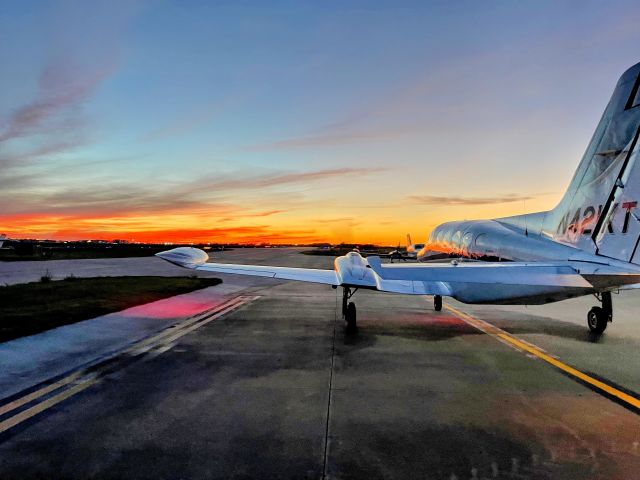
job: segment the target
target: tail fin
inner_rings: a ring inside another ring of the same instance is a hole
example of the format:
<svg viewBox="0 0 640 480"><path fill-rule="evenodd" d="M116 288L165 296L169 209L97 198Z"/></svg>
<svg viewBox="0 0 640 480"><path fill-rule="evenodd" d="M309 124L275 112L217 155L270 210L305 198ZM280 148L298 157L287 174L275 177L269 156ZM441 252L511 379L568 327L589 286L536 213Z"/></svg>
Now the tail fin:
<svg viewBox="0 0 640 480"><path fill-rule="evenodd" d="M8 237L4 234L0 234L0 248L1 248L4 242L7 238Z"/></svg>
<svg viewBox="0 0 640 480"><path fill-rule="evenodd" d="M637 207L640 200L640 168L638 139L640 132L640 63L629 69L621 76L590 143L564 196L558 205L546 215L542 232L557 241L600 255L634 263L640 264L640 254L637 250L640 239L640 211Z"/></svg>
<svg viewBox="0 0 640 480"><path fill-rule="evenodd" d="M407 242L406 246L408 247L410 246L414 244L412 243L410 234L407 234L406 238Z"/></svg>

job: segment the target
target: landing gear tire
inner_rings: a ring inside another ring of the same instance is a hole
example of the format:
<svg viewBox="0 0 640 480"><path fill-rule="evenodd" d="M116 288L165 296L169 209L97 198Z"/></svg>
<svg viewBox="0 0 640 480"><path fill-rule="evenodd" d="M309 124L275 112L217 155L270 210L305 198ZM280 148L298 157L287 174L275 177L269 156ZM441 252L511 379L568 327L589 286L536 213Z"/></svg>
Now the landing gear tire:
<svg viewBox="0 0 640 480"><path fill-rule="evenodd" d="M587 323L590 330L593 334L599 335L603 333L607 327L608 323L612 321L613 315L612 295L610 291L605 291L594 295L597 299L601 301L601 307L595 306L588 312L587 319Z"/></svg>
<svg viewBox="0 0 640 480"><path fill-rule="evenodd" d="M442 297L439 295L435 295L434 298L434 310L437 311L441 311L442 309Z"/></svg>
<svg viewBox="0 0 640 480"><path fill-rule="evenodd" d="M595 306L588 312L587 319L588 327L592 333L597 334L602 334L605 330L608 324L610 317L602 307Z"/></svg>
<svg viewBox="0 0 640 480"><path fill-rule="evenodd" d="M356 306L354 302L349 302L347 306L345 314L346 328L346 333L356 333L357 331L356 310Z"/></svg>

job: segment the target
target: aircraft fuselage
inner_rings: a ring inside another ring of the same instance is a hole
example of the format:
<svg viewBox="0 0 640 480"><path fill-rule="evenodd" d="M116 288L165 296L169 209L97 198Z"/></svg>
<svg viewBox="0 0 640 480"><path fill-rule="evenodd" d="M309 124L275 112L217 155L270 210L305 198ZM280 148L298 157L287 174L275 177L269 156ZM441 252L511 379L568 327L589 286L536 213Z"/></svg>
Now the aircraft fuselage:
<svg viewBox="0 0 640 480"><path fill-rule="evenodd" d="M479 259L496 259L516 261L528 261L547 260L555 258L554 253L557 248L557 254L566 259L567 249L576 250L544 239L536 235L531 235L527 232L504 224L496 220L472 220L447 222L436 227L432 232L424 247L417 255L418 261L425 261L438 254L447 254L451 256ZM555 251L549 253L549 247Z"/></svg>
<svg viewBox="0 0 640 480"><path fill-rule="evenodd" d="M556 241L548 237L541 231L539 219L545 212L527 215L490 220L477 220L448 222L440 225L434 229L424 247L417 255L418 261L427 261L439 255L445 254L455 257L462 257L474 259L492 259L514 261L560 261L571 260L609 263L615 260L602 257Z"/></svg>

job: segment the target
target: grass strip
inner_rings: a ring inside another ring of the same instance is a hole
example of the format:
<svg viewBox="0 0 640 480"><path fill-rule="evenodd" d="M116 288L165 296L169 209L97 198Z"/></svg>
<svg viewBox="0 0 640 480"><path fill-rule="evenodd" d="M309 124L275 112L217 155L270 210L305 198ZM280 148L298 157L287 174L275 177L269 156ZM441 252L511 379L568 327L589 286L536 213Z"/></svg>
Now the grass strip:
<svg viewBox="0 0 640 480"><path fill-rule="evenodd" d="M139 277L116 277L72 278L56 281L27 283L0 287L0 342L37 333L60 326L92 318L161 299L216 285L223 282L217 278L173 277L137 276Z"/></svg>

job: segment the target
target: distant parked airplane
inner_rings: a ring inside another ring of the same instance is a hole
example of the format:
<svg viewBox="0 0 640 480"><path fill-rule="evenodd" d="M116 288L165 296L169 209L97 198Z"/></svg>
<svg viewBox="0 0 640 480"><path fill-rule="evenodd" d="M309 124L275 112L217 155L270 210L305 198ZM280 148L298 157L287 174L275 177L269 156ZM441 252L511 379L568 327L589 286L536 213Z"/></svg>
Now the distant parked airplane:
<svg viewBox="0 0 640 480"><path fill-rule="evenodd" d="M407 240L406 245L406 249L407 255L411 258L417 258L417 255L419 251L423 249L425 245L422 243L416 243L414 244L411 239L411 235L407 234L406 238Z"/></svg>
<svg viewBox="0 0 640 480"><path fill-rule="evenodd" d="M640 288L640 211L637 207L640 196L640 147L638 141L640 130L640 63L627 70L620 79L564 197L553 210L497 219L450 222L436 227L417 256L420 262L437 255L448 254L486 261L464 262L455 260L448 264L423 263L383 266L378 256L364 258L355 251L335 259L333 270L207 263L209 257L203 250L185 247L158 253L159 257L184 267L200 270L321 283L343 288L342 310L348 329L356 329L356 306L349 300L359 288L407 294L434 295L434 309L441 310L443 296L450 296L462 302L474 304L541 304L592 294L602 303L588 311L587 324L591 331L601 334L612 319L612 291L629 288Z"/></svg>
<svg viewBox="0 0 640 480"><path fill-rule="evenodd" d="M398 247L394 250L389 252L388 254L380 255L381 257L389 258L392 264L394 259L403 260L403 261L410 260L415 260L419 251L424 248L424 244L414 244L412 243L410 234L407 234L406 239L406 246L404 252L400 247L400 243L398 243Z"/></svg>

